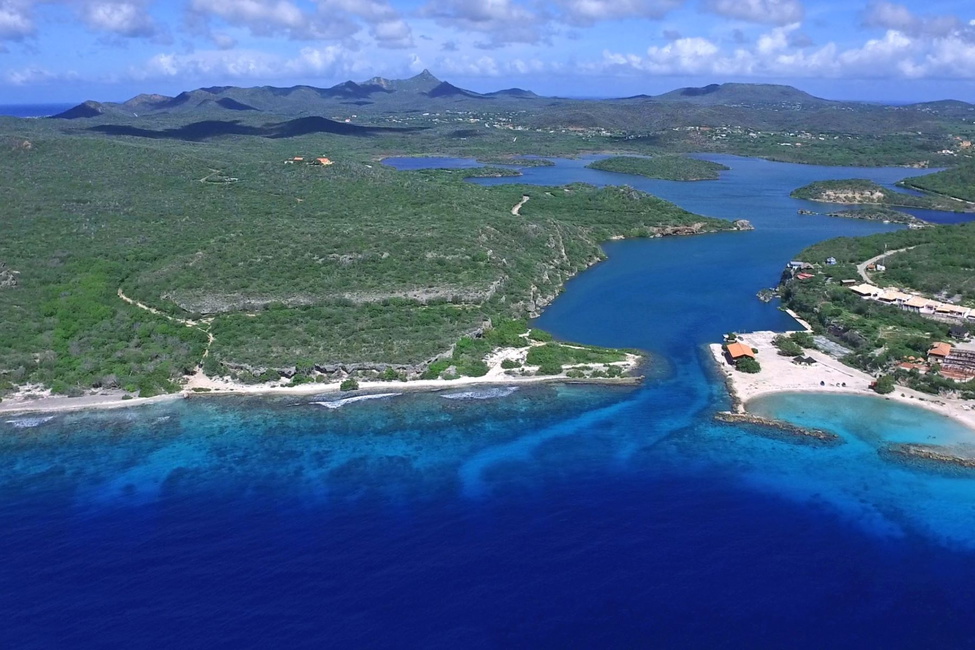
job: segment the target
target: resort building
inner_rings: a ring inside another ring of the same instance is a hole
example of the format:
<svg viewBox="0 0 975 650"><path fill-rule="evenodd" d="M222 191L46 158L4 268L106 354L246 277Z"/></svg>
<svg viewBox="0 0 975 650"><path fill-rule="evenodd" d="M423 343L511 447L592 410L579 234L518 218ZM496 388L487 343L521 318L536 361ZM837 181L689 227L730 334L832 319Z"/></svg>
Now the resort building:
<svg viewBox="0 0 975 650"><path fill-rule="evenodd" d="M967 381L975 378L975 350L954 348L941 364L941 375L945 377L959 381Z"/></svg>
<svg viewBox="0 0 975 650"><path fill-rule="evenodd" d="M740 360L744 358L750 358L754 359L756 356L752 348L749 346L740 342L736 341L725 346L726 351L729 362L732 365L737 365Z"/></svg>
<svg viewBox="0 0 975 650"><path fill-rule="evenodd" d="M873 299L911 312L941 320L968 320L975 321L975 309L929 299L922 296L906 293L895 288L881 289L869 284L863 283L847 287L852 291L864 299Z"/></svg>
<svg viewBox="0 0 975 650"><path fill-rule="evenodd" d="M942 342L935 342L928 352L928 359L929 363L942 363L952 352L953 346L950 344Z"/></svg>
<svg viewBox="0 0 975 650"><path fill-rule="evenodd" d="M850 290L862 297L869 298L873 298L881 294L882 290L875 286L867 284L858 284L850 287Z"/></svg>

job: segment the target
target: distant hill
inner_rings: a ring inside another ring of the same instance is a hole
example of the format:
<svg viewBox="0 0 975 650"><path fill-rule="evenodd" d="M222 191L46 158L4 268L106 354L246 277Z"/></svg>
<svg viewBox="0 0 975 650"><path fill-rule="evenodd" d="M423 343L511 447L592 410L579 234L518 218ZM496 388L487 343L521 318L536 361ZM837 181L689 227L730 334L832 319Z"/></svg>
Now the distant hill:
<svg viewBox="0 0 975 650"><path fill-rule="evenodd" d="M476 98L485 96L459 88L447 82L441 82L425 94L430 98L445 97L454 97L459 96Z"/></svg>
<svg viewBox="0 0 975 650"><path fill-rule="evenodd" d="M676 101L707 105L741 105L796 103L810 105L820 105L837 103L819 98L791 86L771 84L758 84L726 83L724 84L712 84L702 87L688 87L679 89L654 97L656 101L669 102Z"/></svg>
<svg viewBox="0 0 975 650"><path fill-rule="evenodd" d="M519 122L527 128L547 130L601 130L623 136L643 146L671 146L675 140L686 140L685 146L723 150L728 147L698 130L734 126L747 130L853 134L876 139L925 132L923 143L914 138L907 146L918 151L916 156L894 158L898 164L920 164L938 160L938 153L951 143L942 138L956 128L949 123L975 120L975 106L958 101L940 101L904 106L825 100L788 85L728 83L682 88L656 96L644 94L615 99L578 99L543 97L517 87L482 94L441 80L427 70L407 79L374 78L361 81L346 81L327 88L302 85L287 87L260 86L256 87L213 86L181 92L174 97L142 94L123 103L87 102L57 116L63 119L90 120L95 124L117 123L120 131L138 130L143 137L202 137L196 132L172 131L191 123L225 123L229 110L240 116L253 135L278 138L247 116L267 116L277 124L307 118L331 119L333 123L301 122L278 129L283 133L298 132L308 123L314 132L352 133L334 125L348 121L358 125L388 123L389 116L453 111L479 113L520 113ZM238 134L238 127L220 127L217 134ZM452 137L469 137L466 127L452 133ZM142 121L157 115L163 123L150 125ZM776 149L776 157L790 159L787 152ZM762 144L761 153L768 156L770 143ZM746 147L740 151L759 153ZM204 129L203 137L213 137Z"/></svg>
<svg viewBox="0 0 975 650"><path fill-rule="evenodd" d="M103 124L91 127L89 130L107 135L191 141L203 141L226 136L255 136L273 139L288 138L317 133L324 133L351 136L368 136L383 132L410 132L418 130L414 128L397 129L384 127L370 127L340 122L321 117L306 117L287 121L256 126L241 123L239 120L207 120L195 122L178 127L156 130L121 124Z"/></svg>
<svg viewBox="0 0 975 650"><path fill-rule="evenodd" d="M76 119L97 117L103 115L102 104L92 101L86 101L81 104L61 113L51 116L51 119Z"/></svg>
<svg viewBox="0 0 975 650"><path fill-rule="evenodd" d="M258 109L240 102L228 97L224 97L214 102L218 105L229 110L246 111L254 111Z"/></svg>

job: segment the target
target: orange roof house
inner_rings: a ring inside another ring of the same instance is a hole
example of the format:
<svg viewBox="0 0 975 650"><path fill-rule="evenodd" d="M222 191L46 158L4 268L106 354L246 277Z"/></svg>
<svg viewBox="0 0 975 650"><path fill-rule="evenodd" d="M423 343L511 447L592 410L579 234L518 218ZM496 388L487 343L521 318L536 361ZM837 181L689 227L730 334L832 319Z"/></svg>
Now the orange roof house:
<svg viewBox="0 0 975 650"><path fill-rule="evenodd" d="M319 157L315 159L318 163L324 166L331 165L333 164L333 161L326 157Z"/></svg>
<svg viewBox="0 0 975 650"><path fill-rule="evenodd" d="M749 357L754 358L755 354L752 349L752 348L740 342L735 342L727 345L726 348L728 354L732 361L736 361L744 357Z"/></svg>
<svg viewBox="0 0 975 650"><path fill-rule="evenodd" d="M952 350L952 346L950 344L942 342L935 342L928 352L929 358L933 357L937 359L943 360L948 357Z"/></svg>

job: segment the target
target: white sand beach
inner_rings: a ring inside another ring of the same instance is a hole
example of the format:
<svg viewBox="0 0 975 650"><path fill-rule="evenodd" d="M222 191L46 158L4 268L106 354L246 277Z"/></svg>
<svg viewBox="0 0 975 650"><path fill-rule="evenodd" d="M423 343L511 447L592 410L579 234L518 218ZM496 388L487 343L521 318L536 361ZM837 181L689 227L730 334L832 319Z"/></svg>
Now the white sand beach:
<svg viewBox="0 0 975 650"><path fill-rule="evenodd" d="M290 385L287 381L258 384L245 384L226 378L208 377L199 370L187 380L180 392L147 398L134 397L122 391L103 390L76 397L55 396L41 386L26 386L16 393L5 397L0 402L0 415L31 412L59 412L89 409L107 409L140 406L190 397L196 398L211 395L312 395L341 392L339 381ZM455 379L416 379L405 381L359 381L359 389L348 394L356 395L371 391L432 391L477 386L534 384L544 382L580 381L590 383L629 384L639 380L631 376L577 380L567 377L565 373L554 375L519 374L522 369L506 370L500 366L506 360L524 361L528 348L501 348L484 359L490 369L486 375L479 377L459 377ZM625 361L612 364L621 367L625 373L631 373L638 368L643 358L635 354L627 354ZM537 367L525 366L524 371L532 373ZM594 367L601 364L587 364Z"/></svg>
<svg viewBox="0 0 975 650"><path fill-rule="evenodd" d="M807 350L805 355L817 360L813 365L801 365L794 363L791 357L780 356L771 341L781 333L761 331L737 335L740 341L759 351L756 357L762 368L761 372L752 374L736 371L726 360L720 344L713 344L709 346L715 361L728 380L741 404L740 408L744 413L750 400L763 395L782 392L805 392L858 394L875 398L895 400L932 410L954 419L975 431L975 404L961 399L930 395L899 386L890 394L881 396L868 387L876 379L861 371L848 367L824 353L814 350Z"/></svg>

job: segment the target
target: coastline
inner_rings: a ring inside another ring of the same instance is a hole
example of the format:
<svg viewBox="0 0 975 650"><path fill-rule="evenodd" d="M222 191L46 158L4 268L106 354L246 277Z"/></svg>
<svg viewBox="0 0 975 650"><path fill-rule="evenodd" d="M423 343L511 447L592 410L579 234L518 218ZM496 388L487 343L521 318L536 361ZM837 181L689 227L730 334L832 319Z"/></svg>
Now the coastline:
<svg viewBox="0 0 975 650"><path fill-rule="evenodd" d="M804 354L816 360L815 364L807 366L793 363L791 357L779 356L771 340L782 333L767 331L738 334L740 341L759 351L757 357L762 367L761 372L754 374L738 372L726 362L720 343L709 345L712 358L720 369L732 398L734 412L741 414L748 413L748 403L756 398L777 393L804 393L851 394L878 399L891 400L927 409L955 420L975 433L975 405L961 399L930 395L897 385L893 393L881 396L868 387L876 379L868 374L847 366L817 350L806 350Z"/></svg>
<svg viewBox="0 0 975 650"><path fill-rule="evenodd" d="M625 374L621 377L591 378L572 378L563 373L558 375L509 375L501 366L502 361L511 357L514 348L502 348L488 356L489 372L482 377L460 377L453 379L419 379L400 381L362 380L357 390L341 391L339 381L293 385L275 383L245 384L224 378L210 378L199 372L191 377L179 392L144 398L132 396L122 391L104 391L75 397L55 396L37 387L28 387L19 394L0 400L0 416L40 413L59 413L93 409L117 409L169 402L181 399L198 399L213 396L241 395L248 396L294 396L335 394L351 397L378 392L434 392L456 388L529 385L543 383L580 383L598 385L631 386L641 383L644 376L636 374ZM624 373L635 373L645 361L646 356L628 353L626 361L616 364L624 367ZM31 398L30 394L41 396Z"/></svg>

